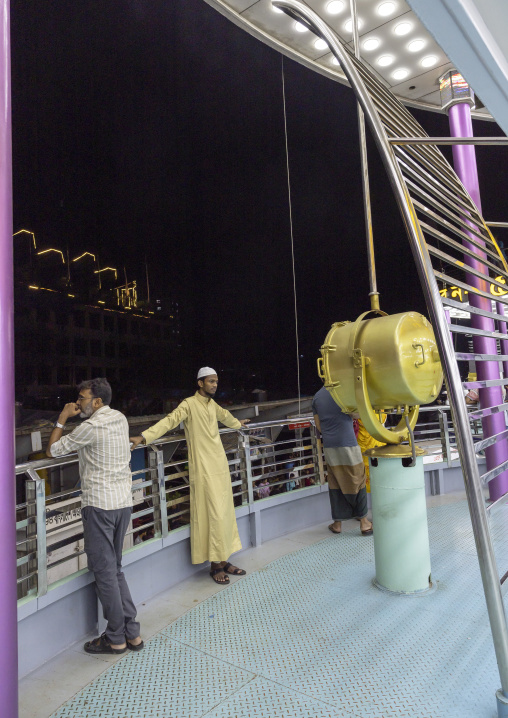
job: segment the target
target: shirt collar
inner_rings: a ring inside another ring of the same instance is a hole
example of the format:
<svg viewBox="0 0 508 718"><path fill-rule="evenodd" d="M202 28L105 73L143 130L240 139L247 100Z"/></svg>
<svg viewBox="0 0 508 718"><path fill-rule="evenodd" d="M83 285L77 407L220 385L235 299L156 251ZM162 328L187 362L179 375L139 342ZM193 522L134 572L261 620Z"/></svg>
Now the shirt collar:
<svg viewBox="0 0 508 718"><path fill-rule="evenodd" d="M195 396L200 402L204 404L208 404L211 400L211 397L202 396L199 392L200 391L196 391Z"/></svg>
<svg viewBox="0 0 508 718"><path fill-rule="evenodd" d="M100 414L103 410L108 409L109 409L109 406L108 405L104 405L97 409L89 418L88 416L88 420L92 420Z"/></svg>

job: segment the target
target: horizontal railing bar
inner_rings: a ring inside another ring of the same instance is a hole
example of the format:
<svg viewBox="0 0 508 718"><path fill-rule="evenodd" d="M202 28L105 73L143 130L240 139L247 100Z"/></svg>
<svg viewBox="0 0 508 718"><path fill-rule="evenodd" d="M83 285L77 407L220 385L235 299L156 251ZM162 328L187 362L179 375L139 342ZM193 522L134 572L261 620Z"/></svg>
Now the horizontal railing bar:
<svg viewBox="0 0 508 718"><path fill-rule="evenodd" d="M457 361L476 361L474 362L483 361L508 361L508 355L504 355L464 353L459 352L455 354Z"/></svg>
<svg viewBox="0 0 508 718"><path fill-rule="evenodd" d="M497 339L508 339L508 334L501 333L497 331L482 330L476 328L453 324L449 324L449 329L452 333L467 334L474 336L484 336Z"/></svg>
<svg viewBox="0 0 508 718"><path fill-rule="evenodd" d="M63 528L67 529L71 527L82 523L81 517L74 519L71 521L65 523L57 524L46 529L46 536L51 537L58 532Z"/></svg>
<svg viewBox="0 0 508 718"><path fill-rule="evenodd" d="M488 387L499 386L504 386L508 384L508 378L500 378L502 379L483 380L479 380L471 382L463 382L462 385L464 388L473 389L479 389Z"/></svg>
<svg viewBox="0 0 508 718"><path fill-rule="evenodd" d="M190 509L187 508L187 509L180 511L168 514L168 520L174 520L174 519L187 513L190 513ZM189 525L189 521L187 523L183 525Z"/></svg>
<svg viewBox="0 0 508 718"><path fill-rule="evenodd" d="M402 137L388 140L390 144L395 145L482 145L508 145L508 137L420 137Z"/></svg>
<svg viewBox="0 0 508 718"><path fill-rule="evenodd" d="M381 92L379 92L379 87L371 77L365 72L365 68L360 65L358 69L365 82L371 89L374 88L372 95L372 99L380 111L382 123L392 129L397 136L401 136L403 128L409 133L414 131L421 132L421 128L409 112L407 112L397 103L393 102L393 98L386 88L382 88ZM429 164L440 168L456 184L458 184L458 179L442 154L435 145L420 145L416 147L412 146L407 146L407 150L428 157ZM392 146L392 150L397 150L398 146Z"/></svg>
<svg viewBox="0 0 508 718"><path fill-rule="evenodd" d="M435 194L444 195L448 197L454 204L459 203L463 210L469 214L471 209L471 204L467 197L464 200L457 196L457 192L448 189L443 182L438 180L432 175L426 171L410 157L407 156L403 159L398 159L398 163L403 174L409 173L410 176L417 181L421 182Z"/></svg>
<svg viewBox="0 0 508 718"><path fill-rule="evenodd" d="M80 552L75 552L56 561L47 564L47 569L50 570L50 569L83 555L85 555L85 551L78 551ZM82 569L77 569L80 570Z"/></svg>
<svg viewBox="0 0 508 718"><path fill-rule="evenodd" d="M30 469L37 470L43 468L56 468L62 466L69 465L78 461L77 454L78 453L74 452L64 457L57 459L42 459L16 465L15 470L16 475L25 473Z"/></svg>
<svg viewBox="0 0 508 718"><path fill-rule="evenodd" d="M181 497L177 499L166 501L166 506L168 510L180 505L181 504L186 504L186 509L184 510L190 510L189 498L188 496L186 497Z"/></svg>
<svg viewBox="0 0 508 718"><path fill-rule="evenodd" d="M479 279L487 281L491 286L495 286L508 294L508 287L506 283L499 282L498 280L493 278L466 264L461 260L455 258L443 251L427 243L427 247L430 254L439 258L452 266L457 267L471 275L478 277ZM491 263L485 262L486 265Z"/></svg>
<svg viewBox="0 0 508 718"><path fill-rule="evenodd" d="M469 419L472 420L480 419L484 417L503 412L508 409L508 403L504 403L497 406L483 408L479 410L475 410L469 414Z"/></svg>
<svg viewBox="0 0 508 718"><path fill-rule="evenodd" d="M503 276L508 278L508 274L503 267L499 267L489 260L483 257L480 259L473 249L470 249L463 244L435 229L431 227L424 222L419 222L425 234L429 234L440 241L451 247L460 253L462 257L466 255L478 261L483 265L488 267L494 271L497 276ZM475 246L483 253L501 263L499 256L485 247L482 247L480 243L470 238L469 242ZM461 266L469 268L463 261Z"/></svg>
<svg viewBox="0 0 508 718"><path fill-rule="evenodd" d="M189 484L183 484L182 486L176 487L166 488L165 490L167 495L168 494L173 493L177 491L182 491L186 490L190 492L190 488Z"/></svg>
<svg viewBox="0 0 508 718"><path fill-rule="evenodd" d="M37 571L33 571L33 572L21 577L17 579L17 584L21 583L28 580L28 579L32 578L37 575ZM33 589L26 594L29 595L32 591L33 593Z"/></svg>
<svg viewBox="0 0 508 718"><path fill-rule="evenodd" d="M442 297L442 303L468 313L488 317L494 319L498 321L503 321L508 322L508 318L507 316L474 307L468 304L463 303L450 299L446 297Z"/></svg>
<svg viewBox="0 0 508 718"><path fill-rule="evenodd" d="M29 525L36 523L36 516L33 516L16 522L16 530L20 529L25 528Z"/></svg>
<svg viewBox="0 0 508 718"><path fill-rule="evenodd" d="M488 483L505 471L508 467L508 460L505 460L499 465L479 477L484 484Z"/></svg>
<svg viewBox="0 0 508 718"><path fill-rule="evenodd" d="M470 241L471 237L467 234L469 233L473 235L482 242L485 242L487 246L494 246L488 234L482 234L478 232L473 228L461 221L461 225L464 226L466 231L464 231L441 216L415 198L412 198L413 205L421 212L466 241ZM496 251L494 256L498 256ZM482 261L479 256L479 261Z"/></svg>
<svg viewBox="0 0 508 718"><path fill-rule="evenodd" d="M508 222L487 222L486 220L485 224L490 227L507 228L508 228Z"/></svg>
<svg viewBox="0 0 508 718"><path fill-rule="evenodd" d="M50 506L49 502L53 501L58 500L66 496L69 496L73 494L79 494L75 497L77 501L81 494L81 488L73 488L62 491L52 494L46 496L46 504Z"/></svg>
<svg viewBox="0 0 508 718"><path fill-rule="evenodd" d="M474 443L474 449L476 453L498 442L508 438L508 429L507 429L487 438Z"/></svg>
<svg viewBox="0 0 508 718"><path fill-rule="evenodd" d="M153 506L136 512L133 512L131 516L132 520L136 519L149 514L153 514L154 510Z"/></svg>
<svg viewBox="0 0 508 718"><path fill-rule="evenodd" d="M424 146L417 147L411 146L406 146L403 148L400 146L392 146L398 161L401 156L406 159L411 157L415 163L420 163L428 172L436 177L437 181L443 183L451 190L461 195L471 206L471 199L462 184L458 181L458 177L454 174L447 173L445 177L442 172L443 164L437 165L430 160L427 156L431 148ZM441 153L434 148L431 149L437 151L444 163L445 161ZM451 169L448 164L447 171Z"/></svg>
<svg viewBox="0 0 508 718"><path fill-rule="evenodd" d="M508 496L508 492L506 492L496 500L490 504L489 503L486 507L487 512L489 512L495 507L501 504L505 499L505 502Z"/></svg>
<svg viewBox="0 0 508 718"><path fill-rule="evenodd" d="M155 526L155 521L150 521L152 522L144 523L137 527L133 527L131 531L126 532L125 536L132 535L133 535L153 526Z"/></svg>
<svg viewBox="0 0 508 718"><path fill-rule="evenodd" d="M483 222L470 214L466 216L464 211L460 209L450 208L448 203L445 205L432 195L428 193L410 179L406 178L405 183L412 192L428 203L441 213L450 219L458 225L465 227L467 232L471 229L467 223L472 221L476 227L476 231L480 230L484 230Z"/></svg>
<svg viewBox="0 0 508 718"><path fill-rule="evenodd" d="M465 283L455 278L441 272L434 270L434 275L448 285L459 287L475 295L483 297L491 301L499 302L508 306L508 295L501 295L494 298L491 294Z"/></svg>
<svg viewBox="0 0 508 718"><path fill-rule="evenodd" d="M19 567L26 564L27 563L31 560L35 560L37 556L37 552L33 552L17 559L17 566Z"/></svg>
<svg viewBox="0 0 508 718"><path fill-rule="evenodd" d="M309 440L307 436L302 439L298 438L293 438L268 444L257 445L256 447L249 447L251 448L255 448L261 451L261 450L277 446L283 446L289 444L293 444L302 440L307 441ZM258 457L253 456L250 460L258 460ZM279 452L282 453L284 452Z"/></svg>
<svg viewBox="0 0 508 718"><path fill-rule="evenodd" d="M447 199L445 205L440 197L435 196L435 192L430 194L418 184L406 176L405 182L411 191L432 205L440 212L444 214L457 223L473 222L479 230L484 230L484 226L482 221L463 208Z"/></svg>

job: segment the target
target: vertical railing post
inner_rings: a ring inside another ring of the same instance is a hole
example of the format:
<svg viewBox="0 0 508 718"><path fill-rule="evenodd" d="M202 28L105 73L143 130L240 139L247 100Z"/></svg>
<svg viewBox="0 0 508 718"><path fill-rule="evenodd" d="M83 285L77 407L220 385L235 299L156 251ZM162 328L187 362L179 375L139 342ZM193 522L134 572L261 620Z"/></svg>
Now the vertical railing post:
<svg viewBox="0 0 508 718"><path fill-rule="evenodd" d="M154 509L154 519L157 532L164 538L169 534L167 507L167 501L164 468L164 458L163 449L155 446L150 446L149 465L152 478Z"/></svg>
<svg viewBox="0 0 508 718"><path fill-rule="evenodd" d="M447 463L450 468L452 461L451 458L451 451L450 444L449 427L448 420L445 412L440 410L439 413L439 420L443 458Z"/></svg>
<svg viewBox="0 0 508 718"><path fill-rule="evenodd" d="M12 237L12 158L11 103L10 26L10 0L0 0L0 389L0 433L2 464L2 472L0 478L0 525L3 531L0 546L0 634L2 638L0 646L0 691L3 718L14 718L18 717L17 662L18 657L17 636L17 585L16 530L15 451L14 402L14 342L13 319L14 315Z"/></svg>
<svg viewBox="0 0 508 718"><path fill-rule="evenodd" d="M252 470L250 450L250 438L247 432L243 431L239 431L239 447L241 447L242 458L241 461L241 467L245 477L242 481L242 491L244 491L244 481L246 481L246 488L248 496L248 502L250 506L254 503Z"/></svg>
<svg viewBox="0 0 508 718"><path fill-rule="evenodd" d="M321 442L318 436L317 428L312 420L310 430L311 441L313 453L315 468L317 464L317 472L319 476L321 486L325 484L325 477L322 457Z"/></svg>
<svg viewBox="0 0 508 718"><path fill-rule="evenodd" d="M40 477L34 469L29 469L27 473L32 481L35 488L35 501L36 519L37 541L37 596L42 596L46 594L48 589L47 568L47 547L46 524L46 509L45 480Z"/></svg>

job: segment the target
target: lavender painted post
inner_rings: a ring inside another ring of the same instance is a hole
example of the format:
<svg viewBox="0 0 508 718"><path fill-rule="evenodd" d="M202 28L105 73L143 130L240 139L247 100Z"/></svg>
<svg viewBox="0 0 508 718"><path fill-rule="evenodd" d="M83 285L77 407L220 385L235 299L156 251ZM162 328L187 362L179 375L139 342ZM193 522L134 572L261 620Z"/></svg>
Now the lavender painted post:
<svg viewBox="0 0 508 718"><path fill-rule="evenodd" d="M17 668L17 620L15 498L14 404L13 304L12 215L12 154L11 129L10 44L10 0L0 0L0 70L1 74L0 85L0 434L2 465L0 480L0 525L3 529L0 544L0 643L0 693L2 706L1 713L5 718L18 717Z"/></svg>
<svg viewBox="0 0 508 718"><path fill-rule="evenodd" d="M453 145L454 169L481 213L481 203L474 145ZM470 105L464 102L450 106L449 113L450 131L452 137L473 137L473 132ZM488 470L497 466L508 459L508 442L505 440L487 448L485 452ZM483 432L485 439L506 429L505 413L499 413L482 419ZM488 387L479 390L481 408L502 404L502 387ZM508 491L508 471L505 471L489 483L489 495L491 500L495 500ZM500 379L499 366L497 362L477 362L477 380ZM497 354L496 340L489 337L473 336L474 353ZM479 256L477 260L465 255L465 263L488 276L487 269L480 260L487 256L472 244L464 242L466 246ZM471 321L473 327L489 332L495 331L494 319L472 314ZM493 310L490 301L475 295L470 295L470 305L489 311ZM484 291L489 292L489 282L467 274L467 280L469 284Z"/></svg>

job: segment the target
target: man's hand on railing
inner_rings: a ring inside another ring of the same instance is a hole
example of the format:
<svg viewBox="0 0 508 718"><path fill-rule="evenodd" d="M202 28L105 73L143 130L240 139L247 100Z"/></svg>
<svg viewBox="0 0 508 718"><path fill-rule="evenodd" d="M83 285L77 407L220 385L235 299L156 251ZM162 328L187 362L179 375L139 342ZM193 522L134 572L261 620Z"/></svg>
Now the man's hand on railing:
<svg viewBox="0 0 508 718"><path fill-rule="evenodd" d="M145 438L142 435L134 437L130 437L129 440L131 444L130 448L131 450L132 451L137 448L137 446L145 442Z"/></svg>
<svg viewBox="0 0 508 718"><path fill-rule="evenodd" d="M250 423L250 419L242 419L244 420L239 420L242 427L249 423Z"/></svg>

